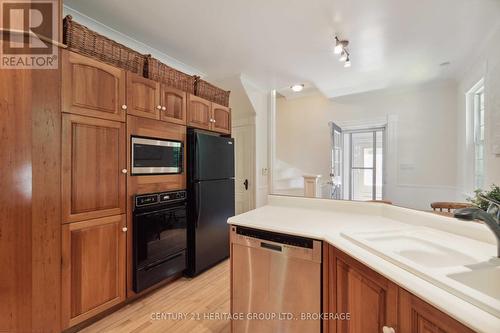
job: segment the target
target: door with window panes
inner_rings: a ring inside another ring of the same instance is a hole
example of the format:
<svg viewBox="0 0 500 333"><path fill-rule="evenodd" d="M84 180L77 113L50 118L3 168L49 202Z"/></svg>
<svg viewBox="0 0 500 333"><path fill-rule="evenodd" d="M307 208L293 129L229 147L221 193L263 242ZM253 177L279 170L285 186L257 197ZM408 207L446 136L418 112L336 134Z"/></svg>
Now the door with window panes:
<svg viewBox="0 0 500 333"><path fill-rule="evenodd" d="M348 199L353 200L365 201L374 200L383 200L383 174L384 152L384 135L386 129L382 128L370 129L344 132L344 148L349 159L347 162L346 170L348 186Z"/></svg>

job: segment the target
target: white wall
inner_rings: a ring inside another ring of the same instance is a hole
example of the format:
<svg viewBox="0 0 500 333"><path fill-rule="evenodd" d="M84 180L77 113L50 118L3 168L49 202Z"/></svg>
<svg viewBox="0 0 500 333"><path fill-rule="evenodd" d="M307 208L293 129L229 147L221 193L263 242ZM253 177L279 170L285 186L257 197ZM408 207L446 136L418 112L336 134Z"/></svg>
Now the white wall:
<svg viewBox="0 0 500 333"><path fill-rule="evenodd" d="M241 75L231 77L219 80L215 83L224 89L231 90L230 99L230 106L232 109L232 126L242 126L249 125L254 127L255 131L253 152L255 160L253 180L255 180L255 185L253 189L255 192L254 199L255 207L259 207L266 204L269 191L267 169L268 171L268 132L269 100L270 97L268 92L252 82L249 78Z"/></svg>
<svg viewBox="0 0 500 333"><path fill-rule="evenodd" d="M198 75L205 78L205 74L201 71L178 60L158 50L152 46L147 45L128 36L107 26L105 22L100 22L79 12L65 4L63 7L63 16L71 15L76 22L86 26L96 32L131 48L143 54L149 54L166 64L186 73L192 75Z"/></svg>
<svg viewBox="0 0 500 333"><path fill-rule="evenodd" d="M486 143L485 152L485 184L487 188L492 183L500 185L500 155L495 153L493 149L495 142L494 137L500 135L500 23L497 27L486 40L483 47L474 58L471 66L465 71L460 80L459 84L458 105L459 109L457 145L464 149L460 149L457 157L458 171L458 184L460 188L462 196L470 194L473 189L473 176L474 172L473 163L474 154L473 149L473 142L472 115L466 106L466 94L480 79L484 78L485 92L485 139Z"/></svg>
<svg viewBox="0 0 500 333"><path fill-rule="evenodd" d="M256 173L255 177L256 181L256 207L259 207L267 203L267 196L269 192L268 179L268 175L267 171L269 167L268 160L268 134L269 102L270 96L269 92L261 88L246 77L241 77L241 81L255 112L255 121L256 129L255 133L256 141L256 159L255 161Z"/></svg>
<svg viewBox="0 0 500 333"><path fill-rule="evenodd" d="M388 123L385 177L386 198L400 205L423 209L430 209L430 202L435 201L456 200L457 158L456 138L457 134L457 87L454 81L431 82L424 85L365 93L329 100L318 94L289 100L278 97L276 123L276 158L306 173L320 174L327 178L330 171L330 136L328 122L333 121L343 126L358 125L383 122Z"/></svg>

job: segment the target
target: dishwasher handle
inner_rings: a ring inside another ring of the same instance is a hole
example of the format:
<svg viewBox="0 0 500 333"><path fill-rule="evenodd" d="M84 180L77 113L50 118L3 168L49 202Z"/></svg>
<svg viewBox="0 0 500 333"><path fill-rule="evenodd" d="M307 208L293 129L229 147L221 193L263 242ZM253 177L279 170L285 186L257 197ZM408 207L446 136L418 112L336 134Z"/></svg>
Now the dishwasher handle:
<svg viewBox="0 0 500 333"><path fill-rule="evenodd" d="M264 242L261 242L260 245L263 248L279 252L282 252L282 246L277 245Z"/></svg>

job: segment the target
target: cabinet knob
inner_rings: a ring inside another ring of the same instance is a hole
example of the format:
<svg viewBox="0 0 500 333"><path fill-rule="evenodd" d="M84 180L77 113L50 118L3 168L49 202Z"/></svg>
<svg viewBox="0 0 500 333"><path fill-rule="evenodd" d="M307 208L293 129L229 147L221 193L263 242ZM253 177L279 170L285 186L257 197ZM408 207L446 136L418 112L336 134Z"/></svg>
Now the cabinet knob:
<svg viewBox="0 0 500 333"><path fill-rule="evenodd" d="M124 174L127 174L128 170L127 169L123 169L120 171Z"/></svg>
<svg viewBox="0 0 500 333"><path fill-rule="evenodd" d="M165 111L166 109L165 105L164 107L163 105L161 108L162 111Z"/></svg>
<svg viewBox="0 0 500 333"><path fill-rule="evenodd" d="M128 228L127 227L123 227L122 230L123 232L127 232Z"/></svg>
<svg viewBox="0 0 500 333"><path fill-rule="evenodd" d="M382 333L395 333L395 329L391 327L385 326L383 326L382 331Z"/></svg>
<svg viewBox="0 0 500 333"><path fill-rule="evenodd" d="M157 107L158 110L161 110L162 108L161 104L160 106L159 104Z"/></svg>
<svg viewBox="0 0 500 333"><path fill-rule="evenodd" d="M124 110L127 110L127 105L123 104L121 108Z"/></svg>

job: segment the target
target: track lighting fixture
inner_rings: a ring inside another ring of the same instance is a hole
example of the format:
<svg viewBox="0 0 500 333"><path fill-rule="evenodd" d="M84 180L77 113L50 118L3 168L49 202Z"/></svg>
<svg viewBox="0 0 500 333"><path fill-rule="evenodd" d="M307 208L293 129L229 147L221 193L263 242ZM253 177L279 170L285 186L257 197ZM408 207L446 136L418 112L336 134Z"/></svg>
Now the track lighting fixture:
<svg viewBox="0 0 500 333"><path fill-rule="evenodd" d="M343 50L339 59L339 61L343 62L347 60L348 57L346 52L344 51Z"/></svg>
<svg viewBox="0 0 500 333"><path fill-rule="evenodd" d="M347 67L346 68L351 66L350 58L350 54L347 48L349 41L345 40L340 40L337 35L336 37L335 35L335 42L334 53L336 54L340 54L340 56L339 61L344 62L345 62L344 67Z"/></svg>
<svg viewBox="0 0 500 333"><path fill-rule="evenodd" d="M346 68L351 67L351 63L349 57L348 55L344 64L345 69Z"/></svg>

